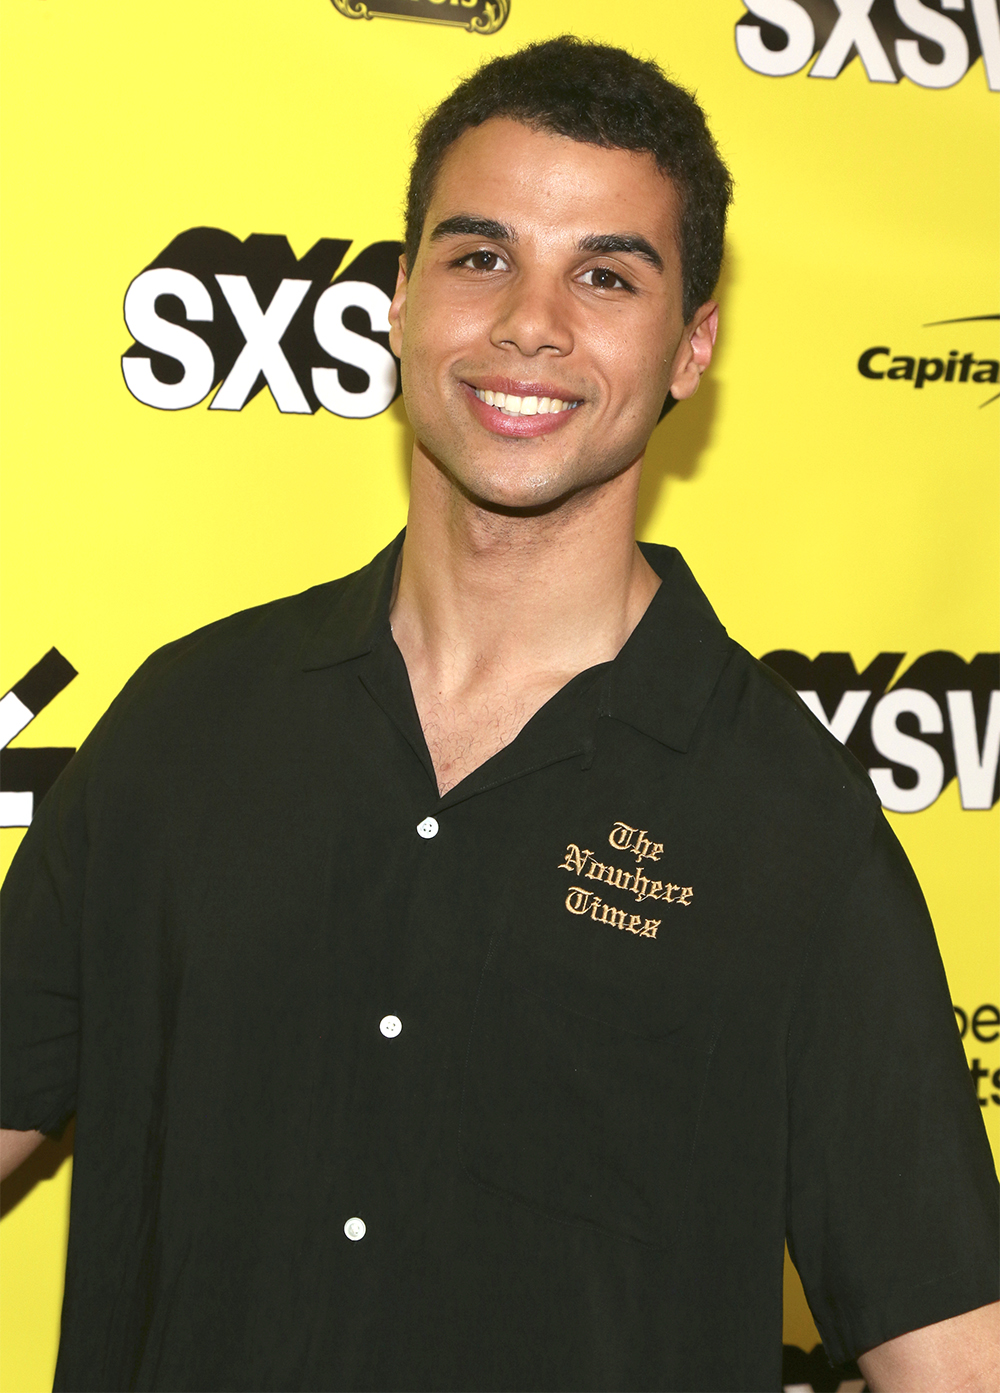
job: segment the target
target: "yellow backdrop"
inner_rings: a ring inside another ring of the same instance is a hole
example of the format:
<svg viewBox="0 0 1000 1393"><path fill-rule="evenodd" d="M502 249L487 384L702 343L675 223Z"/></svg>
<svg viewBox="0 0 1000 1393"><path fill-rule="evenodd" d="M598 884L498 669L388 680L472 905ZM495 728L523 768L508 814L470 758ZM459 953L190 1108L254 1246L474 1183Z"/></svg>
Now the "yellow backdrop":
<svg viewBox="0 0 1000 1393"><path fill-rule="evenodd" d="M679 545L733 635L788 675L872 769L891 818L926 888L993 1142L1000 1138L1000 1016L996 1008L998 682L996 672L998 275L995 185L1000 38L996 1L876 0L868 19L842 17L834 0L631 0L385 0L406 17L351 17L357 0L176 0L169 7L17 0L3 10L4 644L1 685L38 716L14 736L0 783L5 861L60 755L13 755L14 750L75 748L136 666L156 646L219 616L360 567L405 521L409 438L392 373L378 329L387 242L398 239L411 133L420 116L481 59L564 30L650 54L700 96L737 181L717 362L694 402L680 406L654 434L641 501L640 536ZM2 1226L2 1390L47 1389L54 1366L71 1164L68 1146L9 1191ZM257 324L283 277L314 282L285 338ZM786 1340L808 1348L817 1340L793 1273L787 1276ZM23 679L53 646L79 675L49 665L28 685ZM329 247L302 261L321 238L350 242L335 274ZM349 284L310 317L332 274ZM216 273L227 276L236 324L226 320ZM253 396L244 375L265 362L268 384ZM187 318L156 286L186 289ZM188 280L138 279L154 263ZM185 372L162 360L171 332ZM347 416L364 390L375 415ZM230 410L209 406L220 375Z"/></svg>

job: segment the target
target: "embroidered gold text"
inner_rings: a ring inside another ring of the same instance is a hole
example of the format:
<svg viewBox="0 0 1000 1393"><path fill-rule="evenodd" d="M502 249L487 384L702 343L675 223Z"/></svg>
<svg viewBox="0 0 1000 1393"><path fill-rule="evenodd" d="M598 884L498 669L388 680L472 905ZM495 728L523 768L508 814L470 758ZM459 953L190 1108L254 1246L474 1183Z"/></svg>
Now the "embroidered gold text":
<svg viewBox="0 0 1000 1393"><path fill-rule="evenodd" d="M640 864L645 859L658 862L663 852L663 844L650 841L645 829L638 829L619 821L615 823L608 839L610 844L618 851L630 850Z"/></svg>
<svg viewBox="0 0 1000 1393"><path fill-rule="evenodd" d="M581 887L574 886L570 890L565 901L566 908L572 913L580 915L588 914L593 920L639 936L655 938L658 927L662 921L649 919L639 915L632 915L603 901L600 896Z"/></svg>
<svg viewBox="0 0 1000 1393"><path fill-rule="evenodd" d="M611 887L632 893L638 902L648 899L661 900L671 904L689 905L693 897L693 888L646 877L639 865L633 871L598 861L589 849L581 849L576 843L569 843L565 857L558 867L577 874L582 874L588 879L605 883Z"/></svg>
<svg viewBox="0 0 1000 1393"><path fill-rule="evenodd" d="M662 880L646 874L641 863L659 861L663 854L663 844L650 839L646 830L619 821L614 823L608 837L609 845L621 852L632 852L638 864L628 868L600 861L589 848L570 842L558 867L574 876L632 895L637 903L654 900L671 905L689 906L693 898L693 887ZM565 898L565 907L570 912L642 937L656 938L657 930L662 921L631 913L607 902L594 891L576 883Z"/></svg>

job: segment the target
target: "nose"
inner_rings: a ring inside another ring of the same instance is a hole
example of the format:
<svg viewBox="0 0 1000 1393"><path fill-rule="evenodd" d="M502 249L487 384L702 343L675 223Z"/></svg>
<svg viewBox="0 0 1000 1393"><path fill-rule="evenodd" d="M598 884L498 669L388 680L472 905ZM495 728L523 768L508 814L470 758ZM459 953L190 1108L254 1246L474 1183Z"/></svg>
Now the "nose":
<svg viewBox="0 0 1000 1393"><path fill-rule="evenodd" d="M565 356L573 350L570 294L557 278L539 271L528 273L522 270L509 284L500 303L491 334L491 341L495 347L517 350L522 356L531 357L538 355Z"/></svg>

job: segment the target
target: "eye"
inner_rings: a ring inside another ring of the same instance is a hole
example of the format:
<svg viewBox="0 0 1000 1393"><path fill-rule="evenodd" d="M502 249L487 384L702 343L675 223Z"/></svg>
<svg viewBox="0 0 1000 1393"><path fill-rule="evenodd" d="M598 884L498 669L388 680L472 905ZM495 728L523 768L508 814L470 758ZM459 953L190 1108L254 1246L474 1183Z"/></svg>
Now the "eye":
<svg viewBox="0 0 1000 1393"><path fill-rule="evenodd" d="M615 290L622 289L631 293L634 287L616 272L607 267L600 266L590 269L583 273L582 279L584 283L600 290Z"/></svg>
<svg viewBox="0 0 1000 1393"><path fill-rule="evenodd" d="M506 263L498 253L485 248L481 248L460 258L452 263L454 267L465 267L480 272L488 272L499 269L506 269Z"/></svg>

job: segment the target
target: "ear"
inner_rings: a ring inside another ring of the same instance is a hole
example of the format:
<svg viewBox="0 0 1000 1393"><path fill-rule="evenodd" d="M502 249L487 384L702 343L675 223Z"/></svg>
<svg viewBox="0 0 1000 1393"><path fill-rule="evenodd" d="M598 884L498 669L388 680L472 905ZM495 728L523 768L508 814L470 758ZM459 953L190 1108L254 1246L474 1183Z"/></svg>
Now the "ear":
<svg viewBox="0 0 1000 1393"><path fill-rule="evenodd" d="M402 341L405 319L405 306L408 284L405 254L399 257L399 267L395 292L388 311L390 330L389 336L390 348L397 358L401 356Z"/></svg>
<svg viewBox="0 0 1000 1393"><path fill-rule="evenodd" d="M710 364L718 327L718 304L711 300L700 307L686 327L674 358L670 393L677 401L691 397L697 389L702 374Z"/></svg>

